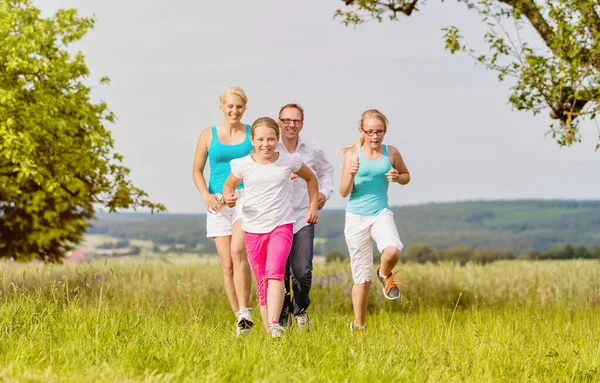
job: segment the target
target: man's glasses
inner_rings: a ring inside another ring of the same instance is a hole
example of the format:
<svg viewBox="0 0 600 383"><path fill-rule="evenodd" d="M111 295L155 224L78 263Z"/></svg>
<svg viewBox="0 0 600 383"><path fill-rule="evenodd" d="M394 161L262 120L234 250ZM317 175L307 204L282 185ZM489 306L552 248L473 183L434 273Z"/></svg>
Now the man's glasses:
<svg viewBox="0 0 600 383"><path fill-rule="evenodd" d="M281 120L285 125L289 125L292 123L294 123L296 125L301 125L303 124L303 120L299 120L286 118L280 118L280 122Z"/></svg>
<svg viewBox="0 0 600 383"><path fill-rule="evenodd" d="M363 129L361 129L367 136L372 137L370 136L376 135L380 137L384 135L386 133L385 130L376 130L378 131L369 130L367 131Z"/></svg>

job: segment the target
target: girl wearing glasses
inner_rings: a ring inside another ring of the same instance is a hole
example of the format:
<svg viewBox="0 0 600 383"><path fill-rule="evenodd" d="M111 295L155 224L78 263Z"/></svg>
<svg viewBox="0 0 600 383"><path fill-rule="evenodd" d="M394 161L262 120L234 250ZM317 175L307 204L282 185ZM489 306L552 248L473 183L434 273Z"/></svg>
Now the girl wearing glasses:
<svg viewBox="0 0 600 383"><path fill-rule="evenodd" d="M249 265L244 250L244 233L241 227L240 213L241 199L236 209L227 207L222 196L223 185L230 172L230 160L246 156L253 148L250 138L250 125L243 124L241 120L246 109L247 97L244 91L238 87L229 87L220 94L220 107L224 116L224 122L206 129L201 133L196 150L193 167L193 179L205 202L207 211L206 233L208 237L213 239L220 259L224 276L224 284L226 293L233 311L236 316L236 335L250 332L253 322L248 306L250 297L251 277ZM210 175L208 186L204 174L205 166L208 160L210 167ZM243 187L241 183L235 192L240 199L243 194Z"/></svg>
<svg viewBox="0 0 600 383"><path fill-rule="evenodd" d="M381 253L381 264L377 270L377 278L381 284L384 296L388 299L396 299L400 297L399 286L405 285L394 281L392 271L399 259L403 246L396 227L393 213L388 204L388 188L390 181L405 185L410 181L410 174L397 148L382 143L388 124L387 118L378 110L370 109L362 114L359 130L360 138L355 145L342 149L338 153L345 153L340 188L341 197L350 196L346 209L345 224L345 237L350 256L353 279L352 300L355 317L350 326L351 332L366 331L366 313L369 289L373 274L373 256L372 239L376 242L378 249Z"/></svg>

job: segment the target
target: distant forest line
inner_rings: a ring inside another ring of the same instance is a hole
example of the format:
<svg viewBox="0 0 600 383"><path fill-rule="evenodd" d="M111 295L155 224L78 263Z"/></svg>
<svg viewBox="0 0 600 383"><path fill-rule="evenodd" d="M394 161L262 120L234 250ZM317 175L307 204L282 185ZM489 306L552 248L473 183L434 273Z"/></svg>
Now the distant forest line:
<svg viewBox="0 0 600 383"><path fill-rule="evenodd" d="M558 200L515 200L511 201L474 201L447 203L434 203L393 208L396 222L403 242L407 248L416 245L425 245L431 249L444 250L455 248L488 249L511 253L516 257L529 254L533 251L544 252L551 250L563 249L567 246L594 249L600 245L600 201ZM207 253L215 253L213 241L207 238L205 232L206 214L175 214L123 213L115 214L99 213L97 220L91 222L87 234L101 234L123 239L151 240L155 245L183 246L188 249L199 249ZM316 226L315 254L325 255L332 252L347 253L343 234L344 224L344 209L325 209L320 212L320 222Z"/></svg>

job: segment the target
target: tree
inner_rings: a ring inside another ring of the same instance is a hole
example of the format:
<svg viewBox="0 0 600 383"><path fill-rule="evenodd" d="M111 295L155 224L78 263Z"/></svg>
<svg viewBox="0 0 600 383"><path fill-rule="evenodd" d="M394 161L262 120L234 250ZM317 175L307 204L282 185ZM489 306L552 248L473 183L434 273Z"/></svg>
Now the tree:
<svg viewBox="0 0 600 383"><path fill-rule="evenodd" d="M115 117L104 102L95 103L90 100L91 88L84 83L90 74L81 53L71 53L70 45L81 39L94 24L94 18L79 17L75 10L61 10L51 17L43 18L31 0L1 0L0 8L0 257L27 259L34 257L56 261L81 240L90 219L95 216L95 207L102 206L110 210L144 207L156 211L166 210L163 205L149 201L145 192L135 187L128 179L129 170L122 165L122 156L113 152L113 138L103 124L114 121ZM100 83L107 84L108 78L101 78Z"/></svg>
<svg viewBox="0 0 600 383"><path fill-rule="evenodd" d="M437 251L424 244L419 243L411 245L405 252L405 256L400 258L405 261L411 261L419 263L434 262L438 262L438 256Z"/></svg>
<svg viewBox="0 0 600 383"><path fill-rule="evenodd" d="M600 109L600 2L596 0L456 0L479 13L488 28L484 38L490 49L485 53L478 53L462 44L463 37L456 26L444 27L445 48L453 54L460 51L468 54L488 68L497 71L499 81L511 76L515 80L509 100L515 109L529 111L537 114L543 109L549 109L550 117L559 122L550 126L550 131L561 147L582 141L578 123L585 119L593 120ZM396 21L401 16L411 16L425 0L342 0L347 8L337 10L335 17L340 18L345 25L364 23L369 18L379 21L388 20ZM545 45L540 51L533 43L524 40L523 27L528 24L535 30Z"/></svg>

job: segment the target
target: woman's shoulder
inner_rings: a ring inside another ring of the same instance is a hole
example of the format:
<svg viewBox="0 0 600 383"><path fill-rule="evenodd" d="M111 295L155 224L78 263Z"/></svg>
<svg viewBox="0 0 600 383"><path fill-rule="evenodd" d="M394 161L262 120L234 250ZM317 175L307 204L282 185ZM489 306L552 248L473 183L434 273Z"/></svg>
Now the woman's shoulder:
<svg viewBox="0 0 600 383"><path fill-rule="evenodd" d="M210 127L205 128L201 131L200 138L201 139L209 140L212 139L212 133L214 126Z"/></svg>

